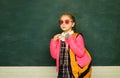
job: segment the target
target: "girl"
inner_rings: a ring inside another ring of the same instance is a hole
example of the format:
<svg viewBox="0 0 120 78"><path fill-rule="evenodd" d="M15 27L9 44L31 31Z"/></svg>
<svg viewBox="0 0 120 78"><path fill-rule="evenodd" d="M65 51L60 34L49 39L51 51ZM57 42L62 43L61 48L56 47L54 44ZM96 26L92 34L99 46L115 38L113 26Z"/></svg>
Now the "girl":
<svg viewBox="0 0 120 78"><path fill-rule="evenodd" d="M66 13L64 14L62 14L59 21L60 27L63 32L59 34L57 34L51 39L50 44L50 53L53 58L56 59L56 69L58 73L58 78L90 78L91 72L91 57L85 48L84 43L84 41L82 35L75 32L75 24L76 26L75 18L72 14Z"/></svg>

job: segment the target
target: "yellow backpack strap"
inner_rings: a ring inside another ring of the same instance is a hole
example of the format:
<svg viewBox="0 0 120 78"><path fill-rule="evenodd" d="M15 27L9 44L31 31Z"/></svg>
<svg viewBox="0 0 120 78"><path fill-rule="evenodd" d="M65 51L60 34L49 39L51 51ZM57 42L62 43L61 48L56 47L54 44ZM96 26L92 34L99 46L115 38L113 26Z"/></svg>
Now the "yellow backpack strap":
<svg viewBox="0 0 120 78"><path fill-rule="evenodd" d="M70 60L72 72L74 76L74 78L78 78L79 74L79 69L78 64L76 60L76 58L72 50L70 48Z"/></svg>
<svg viewBox="0 0 120 78"><path fill-rule="evenodd" d="M76 57L72 50L70 48L70 60L72 72L74 76L74 78L78 78L79 76L79 68L78 64L76 60ZM78 33L74 33L72 36L76 38L79 34Z"/></svg>
<svg viewBox="0 0 120 78"><path fill-rule="evenodd" d="M74 33L72 36L76 38L79 34L80 33Z"/></svg>

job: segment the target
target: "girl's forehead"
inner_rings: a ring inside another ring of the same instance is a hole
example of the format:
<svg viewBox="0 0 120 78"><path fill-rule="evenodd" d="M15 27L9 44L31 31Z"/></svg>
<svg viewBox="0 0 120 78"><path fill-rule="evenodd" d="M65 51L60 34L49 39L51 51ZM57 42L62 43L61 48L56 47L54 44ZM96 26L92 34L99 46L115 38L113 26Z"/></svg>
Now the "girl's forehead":
<svg viewBox="0 0 120 78"><path fill-rule="evenodd" d="M62 15L60 19L71 19L69 15Z"/></svg>

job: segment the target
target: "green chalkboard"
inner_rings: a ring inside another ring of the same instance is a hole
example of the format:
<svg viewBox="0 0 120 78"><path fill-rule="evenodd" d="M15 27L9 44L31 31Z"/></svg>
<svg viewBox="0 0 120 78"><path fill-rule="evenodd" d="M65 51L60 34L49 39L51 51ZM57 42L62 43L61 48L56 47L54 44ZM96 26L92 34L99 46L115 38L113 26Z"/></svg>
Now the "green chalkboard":
<svg viewBox="0 0 120 78"><path fill-rule="evenodd" d="M120 1L118 0L70 0L68 1L62 0L13 0L0 0L0 66L51 66L55 65L55 60L52 59L50 55L49 48L49 44L50 40L56 33L60 33L61 31L59 27L58 20L61 14L65 12L66 12L72 13L76 17L77 25L77 31L83 34L84 38L85 44L91 54L93 61L92 65L99 66L119 66L120 64L120 56L119 58L120 52L120 21Z"/></svg>

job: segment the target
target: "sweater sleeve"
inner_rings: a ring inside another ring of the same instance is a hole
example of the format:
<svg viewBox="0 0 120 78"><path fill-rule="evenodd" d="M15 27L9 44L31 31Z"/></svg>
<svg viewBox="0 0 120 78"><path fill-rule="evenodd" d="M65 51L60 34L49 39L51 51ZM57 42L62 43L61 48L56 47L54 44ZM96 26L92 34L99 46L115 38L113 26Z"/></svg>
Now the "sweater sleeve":
<svg viewBox="0 0 120 78"><path fill-rule="evenodd" d="M85 51L84 47L85 49L84 45L84 41L83 38L81 34L79 34L77 38L76 38L72 36L66 40L68 44L75 54L76 55L79 57L82 57L84 55Z"/></svg>
<svg viewBox="0 0 120 78"><path fill-rule="evenodd" d="M50 53L52 57L52 58L56 59L57 57L57 53L59 50L58 44L58 40L55 40L51 39L50 44Z"/></svg>

